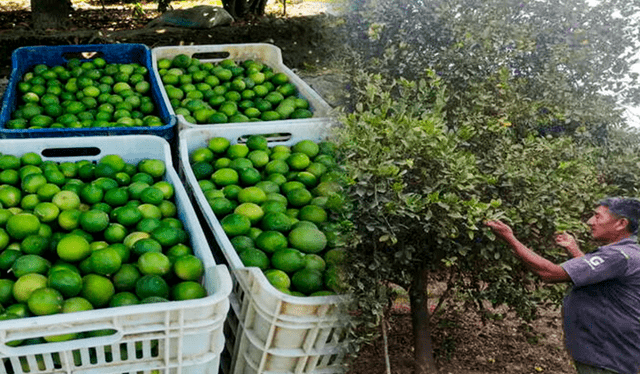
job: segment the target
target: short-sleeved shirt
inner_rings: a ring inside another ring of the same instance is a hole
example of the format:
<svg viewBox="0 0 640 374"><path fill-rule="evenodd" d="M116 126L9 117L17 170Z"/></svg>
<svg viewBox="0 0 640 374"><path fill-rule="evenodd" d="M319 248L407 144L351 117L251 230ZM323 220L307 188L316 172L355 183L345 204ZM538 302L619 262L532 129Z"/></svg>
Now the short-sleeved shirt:
<svg viewBox="0 0 640 374"><path fill-rule="evenodd" d="M640 249L634 236L599 248L595 251L567 261L561 265L573 281L574 286L563 301L565 338L567 349L574 360L587 364L615 371L622 374L637 374L640 370Z"/></svg>

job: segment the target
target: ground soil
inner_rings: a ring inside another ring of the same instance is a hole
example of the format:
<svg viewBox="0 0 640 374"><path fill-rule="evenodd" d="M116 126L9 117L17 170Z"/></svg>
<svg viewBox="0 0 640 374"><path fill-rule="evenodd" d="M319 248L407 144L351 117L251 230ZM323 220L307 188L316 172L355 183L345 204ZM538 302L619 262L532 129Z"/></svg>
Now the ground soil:
<svg viewBox="0 0 640 374"><path fill-rule="evenodd" d="M168 28L161 32L143 27L159 14L153 10L154 4L142 1L145 11L142 17L132 17L133 5L110 6L105 12L98 1L78 4L75 0L76 9L72 15L70 30L53 30L37 31L31 26L27 0L7 0L0 3L0 85L9 75L11 67L10 53L17 47L36 45L59 45L105 43L143 43L151 48L165 45L220 44L263 42L272 43L282 49L284 64L306 78L324 75L328 61L335 57L335 38L329 37L333 32L326 26L338 24L336 17L314 3L308 8L308 2L287 3L287 17L282 17L283 7L270 8L268 16L207 30ZM569 358L563 349L560 312L550 306L540 307L540 319L526 325L506 310L497 311L505 317L500 320L489 320L485 325L475 313L461 310L449 310L440 317L433 333L439 370L443 374L525 373L574 373ZM388 352L386 356L382 336L370 344L363 346L357 358L349 364L349 374L411 374L413 360L411 320L407 314L396 313L390 316L388 334ZM329 69L330 79L323 80L335 89L342 90ZM174 7L185 7L185 2L173 1ZM386 371L385 356L390 360L390 372ZM325 96L334 94L329 89L320 93Z"/></svg>
<svg viewBox="0 0 640 374"><path fill-rule="evenodd" d="M436 327L433 333L434 344L436 351L436 362L439 374L478 374L501 373L508 374L537 373L574 374L575 370L563 346L560 315L560 311L549 305L539 309L540 318L530 323L525 323L517 318L515 314L504 309L493 311L495 314L504 316L499 320L488 320L485 324L475 312L459 310L447 311L436 320ZM382 335L372 343L363 346L355 361L350 364L349 374L409 374L413 372L413 335L410 315L405 312L391 314L387 334L388 352L385 356L385 347ZM388 356L390 372L386 368L386 356Z"/></svg>

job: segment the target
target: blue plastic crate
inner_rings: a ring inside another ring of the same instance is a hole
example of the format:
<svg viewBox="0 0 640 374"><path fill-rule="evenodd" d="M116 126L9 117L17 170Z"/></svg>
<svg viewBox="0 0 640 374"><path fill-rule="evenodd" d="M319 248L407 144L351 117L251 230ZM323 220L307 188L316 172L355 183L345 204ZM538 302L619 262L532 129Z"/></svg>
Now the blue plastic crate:
<svg viewBox="0 0 640 374"><path fill-rule="evenodd" d="M159 136L171 141L175 134L176 120L170 113L163 99L157 79L153 71L150 49L146 45L140 44L97 44L93 45L39 46L22 47L15 50L12 54L12 70L9 82L5 92L0 111L0 138L29 138L52 137L127 135L148 134ZM137 63L147 68L149 72L148 77L151 88L151 95L157 114L165 125L152 127L141 126L131 127L77 128L10 129L5 127L17 105L17 86L24 74L37 64L44 64L50 67L67 64L70 54L84 62L99 56L105 59L107 63Z"/></svg>

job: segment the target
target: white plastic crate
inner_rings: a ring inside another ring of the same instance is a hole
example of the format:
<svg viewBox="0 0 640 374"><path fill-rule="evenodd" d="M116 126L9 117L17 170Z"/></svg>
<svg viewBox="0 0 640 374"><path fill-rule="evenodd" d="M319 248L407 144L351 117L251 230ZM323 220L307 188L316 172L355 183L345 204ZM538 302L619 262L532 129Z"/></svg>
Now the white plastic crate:
<svg viewBox="0 0 640 374"><path fill-rule="evenodd" d="M156 47L151 50L153 71L160 86L161 95L171 115L176 116L179 130L210 125L214 124L196 124L186 121L184 116L175 114L161 80L157 65L158 60L166 58L170 59L179 54L184 54L191 57L197 57L202 63L209 62L215 63L228 58L237 61L251 59L261 62L272 68L276 73L281 72L285 73L298 90L299 95L309 102L313 117L306 119L295 119L271 121L265 122L282 125L289 122L316 123L323 121L330 115L331 108L327 102L305 82L283 63L281 52L280 48L270 44L262 43L249 43L245 44L209 45L176 46ZM225 126L241 126L254 125L254 123L245 122L241 123L221 124Z"/></svg>
<svg viewBox="0 0 640 374"><path fill-rule="evenodd" d="M59 161L98 160L106 154L119 154L125 161L135 163L146 158L163 159L167 167L165 179L173 184L178 215L189 234L194 253L203 261L205 269L203 285L209 295L201 299L137 305L19 319L0 322L0 356L5 364L0 366L0 373L112 373L117 372L218 373L221 352L224 348L224 322L229 310L229 297L232 287L231 277L225 265L216 265L201 227L196 219L195 211L172 164L169 144L162 138L151 135L0 140L0 152L19 156L28 152L36 152L45 160ZM15 340L97 330L111 330L113 334L61 342L12 347L6 344Z"/></svg>
<svg viewBox="0 0 640 374"><path fill-rule="evenodd" d="M240 329L237 345L237 354L234 358L233 374L253 374L257 373L272 374L315 374L342 373L346 372L346 368L343 364L347 351L340 346L326 347L322 349L315 349L299 352L295 349L262 349L256 338L246 329Z"/></svg>
<svg viewBox="0 0 640 374"><path fill-rule="evenodd" d="M179 160L187 188L192 195L214 235L215 240L231 270L234 286L231 296L231 312L226 325L227 348L232 352L231 373L268 373L261 362L269 362L277 359L268 357L289 357L283 360L289 363L286 373L324 373L313 369L309 371L297 371L299 361L326 355L318 352L332 352L327 354L333 358L330 372L336 372L344 355L335 356L335 352L346 352L348 342L346 338L349 321L343 309L348 300L346 296L299 297L282 293L270 284L260 269L244 266L207 201L199 186L189 162L189 155L197 148L206 147L210 138L220 136L228 138L232 144L244 141L250 135L259 134L268 135L269 147L280 144L291 145L303 139L319 141L330 135L331 121L325 120L319 123L288 122L284 125L267 123L248 127L228 126L216 126L193 128L182 131L179 136ZM251 346L261 353L261 359L247 361L246 343L242 343L242 336L252 340ZM253 365L248 362L258 363Z"/></svg>

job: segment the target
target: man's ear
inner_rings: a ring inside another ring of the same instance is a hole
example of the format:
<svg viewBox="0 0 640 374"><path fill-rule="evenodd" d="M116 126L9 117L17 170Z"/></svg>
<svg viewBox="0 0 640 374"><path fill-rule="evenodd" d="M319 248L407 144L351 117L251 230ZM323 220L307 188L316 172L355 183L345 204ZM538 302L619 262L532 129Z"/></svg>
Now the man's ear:
<svg viewBox="0 0 640 374"><path fill-rule="evenodd" d="M622 218L618 220L620 227L621 230L626 230L628 231L629 224L629 220L626 218Z"/></svg>

